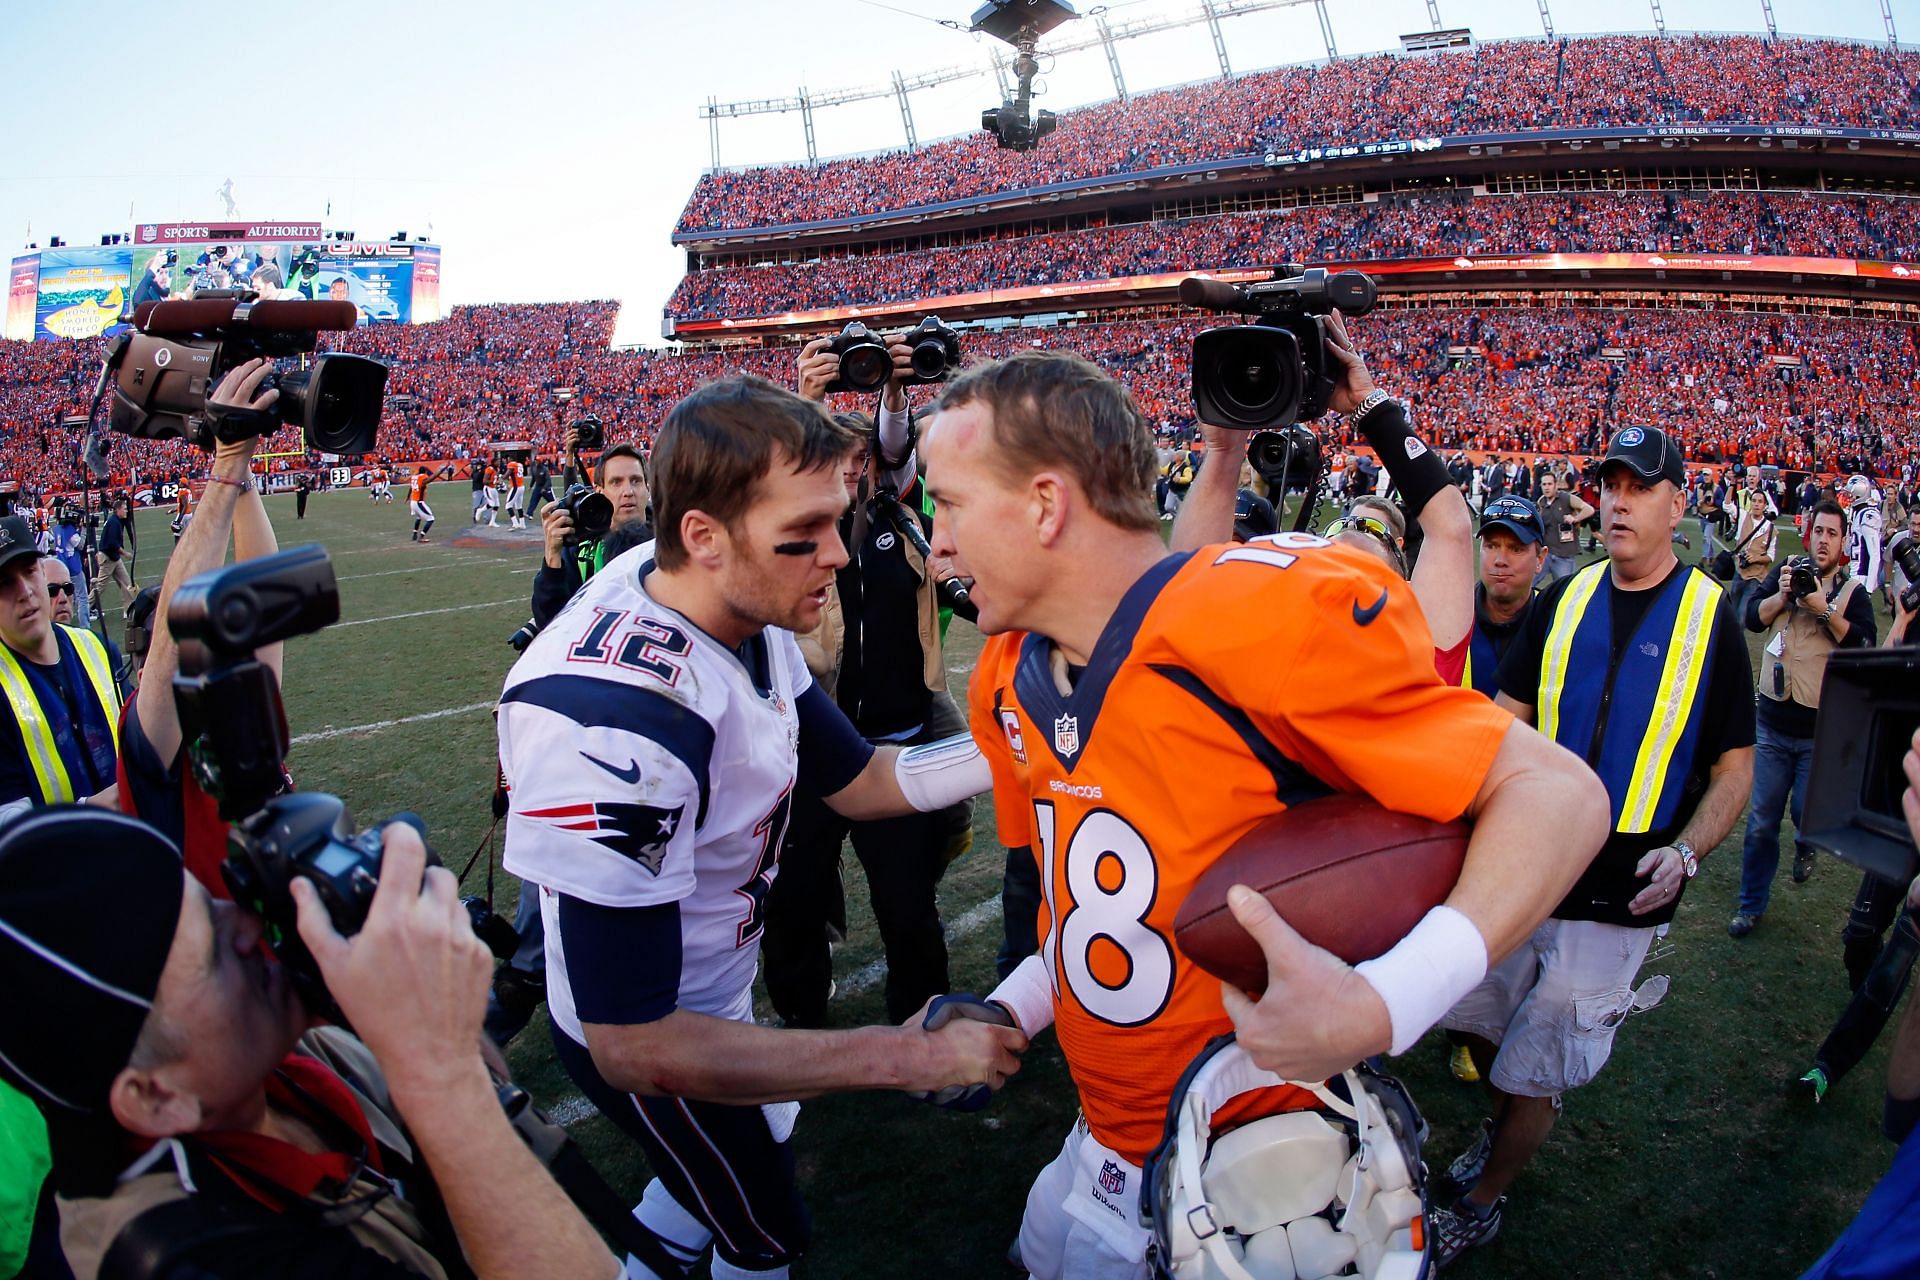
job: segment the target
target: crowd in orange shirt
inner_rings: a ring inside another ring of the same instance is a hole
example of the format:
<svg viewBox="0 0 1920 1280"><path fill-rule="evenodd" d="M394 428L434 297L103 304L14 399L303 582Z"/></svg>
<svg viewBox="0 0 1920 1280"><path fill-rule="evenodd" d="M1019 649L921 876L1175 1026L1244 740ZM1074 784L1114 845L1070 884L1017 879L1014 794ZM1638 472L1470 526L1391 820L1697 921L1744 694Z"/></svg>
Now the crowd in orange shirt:
<svg viewBox="0 0 1920 1280"><path fill-rule="evenodd" d="M984 131L906 151L806 165L769 166L713 173L700 178L677 226L682 232L780 226L818 220L850 219L899 208L1007 193L1077 180L1335 144L1574 127L1618 127L1730 122L1912 128L1920 124L1920 54L1864 44L1735 36L1608 36L1482 44L1464 51L1418 56L1379 54L1201 83L1060 113L1057 130L1036 151L1002 151Z"/></svg>

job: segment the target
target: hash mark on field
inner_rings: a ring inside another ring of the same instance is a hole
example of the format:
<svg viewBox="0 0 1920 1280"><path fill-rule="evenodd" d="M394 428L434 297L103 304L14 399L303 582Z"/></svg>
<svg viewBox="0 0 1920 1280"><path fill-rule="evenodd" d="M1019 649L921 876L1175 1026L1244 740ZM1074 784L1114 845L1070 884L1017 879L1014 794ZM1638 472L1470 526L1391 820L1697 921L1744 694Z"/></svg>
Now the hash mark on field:
<svg viewBox="0 0 1920 1280"><path fill-rule="evenodd" d="M336 630L361 625L480 609L525 602L524 595L501 600L402 613L336 623L330 630Z"/></svg>
<svg viewBox="0 0 1920 1280"><path fill-rule="evenodd" d="M947 923L946 936L949 942L965 939L999 917L1000 895L996 894L978 903ZM594 1104L578 1093L572 1093L561 1098L545 1110L548 1117L556 1123L568 1128L600 1114ZM862 967L837 985L836 999L863 993L883 980L886 970L884 958Z"/></svg>
<svg viewBox="0 0 1920 1280"><path fill-rule="evenodd" d="M468 713L496 706L497 698L485 701L397 718L344 727L326 729L295 736L290 740L294 746L350 735L375 732L401 725L433 720Z"/></svg>

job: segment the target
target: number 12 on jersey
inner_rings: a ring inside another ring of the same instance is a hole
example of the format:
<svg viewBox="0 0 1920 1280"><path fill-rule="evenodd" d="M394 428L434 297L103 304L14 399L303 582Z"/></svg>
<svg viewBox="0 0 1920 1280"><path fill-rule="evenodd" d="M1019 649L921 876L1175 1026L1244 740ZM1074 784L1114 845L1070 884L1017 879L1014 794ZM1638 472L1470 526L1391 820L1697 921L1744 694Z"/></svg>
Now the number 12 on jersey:
<svg viewBox="0 0 1920 1280"><path fill-rule="evenodd" d="M1035 801L1036 830L1042 853L1042 888L1051 924L1041 952L1059 987L1092 1016L1118 1026L1134 1026L1150 1022L1165 1008L1172 993L1175 965L1170 941L1146 923L1158 895L1159 868L1143 836L1112 810L1096 809L1086 814L1064 840L1056 828L1056 806L1049 802ZM1062 855L1069 902L1063 912L1057 900L1056 875Z"/></svg>

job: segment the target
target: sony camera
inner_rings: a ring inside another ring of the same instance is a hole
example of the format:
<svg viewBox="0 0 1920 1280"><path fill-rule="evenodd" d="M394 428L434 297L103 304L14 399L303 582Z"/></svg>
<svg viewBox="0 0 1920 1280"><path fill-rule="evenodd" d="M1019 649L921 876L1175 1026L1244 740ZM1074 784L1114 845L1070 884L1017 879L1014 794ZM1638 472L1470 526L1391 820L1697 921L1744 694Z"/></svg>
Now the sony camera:
<svg viewBox="0 0 1920 1280"><path fill-rule="evenodd" d="M380 829L355 833L340 799L317 792L290 792L284 766L290 742L278 680L258 656L259 648L318 630L339 619L338 586L325 549L314 544L198 575L180 586L168 606L167 624L180 652L172 690L196 780L218 803L221 818L232 824L222 875L236 902L260 915L267 925L267 940L310 1012L337 1019L339 1013L296 929L296 910L289 886L296 876L312 881L337 931L350 935L362 926L377 883L381 857ZM477 934L499 955L510 955L517 944L512 928L480 900L467 902Z"/></svg>
<svg viewBox="0 0 1920 1280"><path fill-rule="evenodd" d="M1889 557L1898 565L1908 585L1899 598L1900 608L1907 612L1920 612L1920 538L1916 538L1910 531L1901 531L1888 546Z"/></svg>
<svg viewBox="0 0 1920 1280"><path fill-rule="evenodd" d="M1327 353L1326 317L1337 310L1351 316L1365 315L1376 303L1376 286L1369 276L1352 268L1329 274L1324 268L1303 269L1289 264L1271 281L1238 287L1199 276L1181 281L1180 298L1186 305L1254 317L1252 323L1206 329L1195 338L1192 360L1192 390L1198 417L1207 422L1239 430L1276 430L1324 416L1339 384L1340 372Z"/></svg>
<svg viewBox="0 0 1920 1280"><path fill-rule="evenodd" d="M598 416L588 414L570 425L575 435L575 451L596 452L606 448L606 438L604 424Z"/></svg>
<svg viewBox="0 0 1920 1280"><path fill-rule="evenodd" d="M893 359L885 340L860 321L850 321L831 343L827 350L840 358L838 375L824 388L829 393L848 391L868 393L880 390L894 375ZM956 337L953 351L958 350ZM937 326L937 318L929 317Z"/></svg>
<svg viewBox="0 0 1920 1280"><path fill-rule="evenodd" d="M330 454L359 455L374 451L388 373L384 363L344 352L315 355L319 331L353 329L358 313L351 303L260 300L245 290L202 294L191 300L168 300L141 307L131 330L116 337L109 348L102 380L111 384L110 427L123 435L155 439L183 436L202 449L293 424L300 425L307 448ZM231 368L260 356L279 361L298 357L303 367L271 373L259 389L278 388L280 396L268 410L271 426L235 426L217 431L207 415L209 394Z"/></svg>

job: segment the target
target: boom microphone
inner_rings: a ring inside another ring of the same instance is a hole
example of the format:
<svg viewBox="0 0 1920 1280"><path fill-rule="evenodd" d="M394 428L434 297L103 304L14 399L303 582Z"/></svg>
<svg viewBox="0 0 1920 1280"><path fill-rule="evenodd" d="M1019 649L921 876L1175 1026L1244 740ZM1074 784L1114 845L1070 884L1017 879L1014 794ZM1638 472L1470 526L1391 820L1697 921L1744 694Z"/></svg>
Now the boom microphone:
<svg viewBox="0 0 1920 1280"><path fill-rule="evenodd" d="M267 300L251 303L243 322L248 328L284 332L312 332L324 330L348 330L357 326L358 310L350 301ZM155 336L187 336L209 332L234 323L237 307L250 305L230 299L160 301L143 305L135 312L135 324L143 333Z"/></svg>
<svg viewBox="0 0 1920 1280"><path fill-rule="evenodd" d="M1245 296L1242 290L1236 286L1207 277L1189 276L1181 281L1178 287L1179 300L1185 305L1219 311L1239 311L1244 308Z"/></svg>

